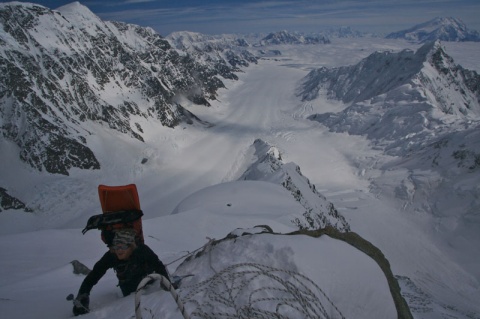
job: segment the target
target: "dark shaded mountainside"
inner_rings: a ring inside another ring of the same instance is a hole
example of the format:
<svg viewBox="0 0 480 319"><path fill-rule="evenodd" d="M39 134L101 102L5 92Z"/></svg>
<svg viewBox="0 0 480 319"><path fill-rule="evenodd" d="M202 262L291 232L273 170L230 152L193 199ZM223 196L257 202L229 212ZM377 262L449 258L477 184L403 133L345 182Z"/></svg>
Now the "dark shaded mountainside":
<svg viewBox="0 0 480 319"><path fill-rule="evenodd" d="M196 60L187 54L180 54L163 38L151 29L118 22L103 22L85 7L77 2L55 10L32 4L9 3L0 6L0 69L3 75L0 82L1 124L1 135L19 146L21 159L38 170L67 175L70 168L99 169L99 163L88 146L86 136L93 134L95 125L104 126L142 141L142 129L139 118L157 120L166 127L173 127L182 122L192 123L198 120L175 101L181 95L196 104L209 105L208 100L215 99L218 88L224 87L220 77L234 78L232 67L218 61L209 64Z"/></svg>
<svg viewBox="0 0 480 319"><path fill-rule="evenodd" d="M0 212L2 212L2 210L8 210L10 209L23 210L26 212L31 212L32 210L28 208L25 204L18 199L8 194L7 190L1 187L0 188Z"/></svg>

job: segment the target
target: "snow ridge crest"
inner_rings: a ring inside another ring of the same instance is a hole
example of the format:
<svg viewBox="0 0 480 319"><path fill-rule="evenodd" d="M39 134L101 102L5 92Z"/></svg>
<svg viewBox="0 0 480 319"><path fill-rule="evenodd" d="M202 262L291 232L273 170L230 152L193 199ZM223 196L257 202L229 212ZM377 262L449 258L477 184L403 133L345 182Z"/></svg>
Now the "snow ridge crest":
<svg viewBox="0 0 480 319"><path fill-rule="evenodd" d="M254 154L254 161L249 167L237 180L252 180L265 181L281 185L290 192L297 202L299 202L305 209L304 215L293 218L292 223L300 229L319 229L331 226L342 232L350 231L350 226L344 217L335 209L334 205L318 192L313 184L302 174L299 166L294 163L283 163L281 155L277 148L260 139L256 139L251 147Z"/></svg>

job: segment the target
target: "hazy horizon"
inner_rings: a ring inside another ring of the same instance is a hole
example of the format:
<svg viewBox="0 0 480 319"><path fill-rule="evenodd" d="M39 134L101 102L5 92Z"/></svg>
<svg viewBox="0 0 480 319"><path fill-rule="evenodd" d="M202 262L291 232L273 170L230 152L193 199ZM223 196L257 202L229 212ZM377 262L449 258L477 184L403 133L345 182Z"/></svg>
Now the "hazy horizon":
<svg viewBox="0 0 480 319"><path fill-rule="evenodd" d="M112 1L85 0L79 2L104 20L120 21L153 28L158 33L165 36L176 31L189 31L207 34L273 32L282 30L306 32L319 32L329 28L348 26L359 31L383 34L403 30L438 17L454 17L464 22L469 29L480 31L480 21L478 17L480 10L480 1L470 0L389 0L383 1L373 0L305 1L277 0L273 1L255 0L234 0L228 1L212 0L204 1L182 0L173 2L164 0L134 0ZM37 1L19 1L36 3L54 9L75 1L63 0L41 0Z"/></svg>

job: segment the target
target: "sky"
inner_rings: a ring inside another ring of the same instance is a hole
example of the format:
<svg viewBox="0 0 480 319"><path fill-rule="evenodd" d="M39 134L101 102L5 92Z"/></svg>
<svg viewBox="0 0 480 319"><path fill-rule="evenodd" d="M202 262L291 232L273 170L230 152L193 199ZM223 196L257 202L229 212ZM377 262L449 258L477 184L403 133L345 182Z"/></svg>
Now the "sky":
<svg viewBox="0 0 480 319"><path fill-rule="evenodd" d="M320 32L330 27L349 26L359 31L381 34L404 30L437 17L454 17L463 21L469 29L480 30L480 1L476 0L314 0L178 0L85 0L80 2L104 20L121 21L151 27L160 34L165 36L176 31L190 31L208 34L238 33L242 34L260 32L260 33L282 31ZM68 0L40 0L36 1L19 1L37 3L52 9L73 2Z"/></svg>
<svg viewBox="0 0 480 319"><path fill-rule="evenodd" d="M450 318L467 319L478 318L480 294L478 217L477 171L464 173L450 184L441 181L453 177L460 168L434 151L438 166L430 167L425 157L405 152L403 166L378 166L392 159L363 137L345 133L337 134L308 119L309 115L339 110L344 104L322 98L302 104L292 92L299 80L307 74L312 65L350 65L380 48L398 51L411 47L406 41L368 37L325 45L282 48L282 55L271 59L263 59L238 73L239 81L224 80L228 89L219 90L218 97L209 108L189 104L188 110L213 126L190 125L172 129L156 125L156 119L134 118L142 125L144 142L89 123L88 144L101 164L101 171L71 170L71 177L36 172L20 161L17 151L0 152L0 162L10 164L0 166L1 186L24 193L19 198L44 211L37 215L11 210L0 212L0 310L4 318L53 319L71 317L72 304L64 299L68 294L77 292L84 277L72 274L71 260L78 260L91 268L106 250L96 229L83 235L81 231L90 216L101 212L96 191L98 184L114 185L137 184L144 216L143 223L146 242L167 265L172 274L184 275L193 274L178 291L182 299L198 300L197 305L210 312L224 312L231 303L221 305L208 299L207 288L219 294L230 292L212 272L222 273L231 266L253 263L302 274L318 285L348 319L393 318L389 291L378 268L367 256L343 242L326 238L315 239L304 236L249 236L217 245L201 257L179 267L173 262L207 243L209 238L222 239L230 232L240 233L257 225L269 225L275 232L286 233L295 229L291 219L302 216L307 206L316 207L328 199L355 231L382 250L409 299L416 319ZM133 318L134 296L121 297L113 271L108 271L91 292L92 313L80 318ZM159 306L157 318L180 319L171 297L161 292L153 292L142 299L142 309ZM246 279L240 297L248 295L255 302L264 296L261 288L271 288L272 296L285 300L288 296L262 274L257 283ZM269 142L282 158L281 170L272 173L266 162L253 165L267 150L257 153L252 144L257 137ZM480 144L476 134L463 138L450 138L444 154L452 154L454 145ZM308 203L304 204L280 185L286 173ZM463 43L451 43L463 56L474 59L478 56ZM396 109L395 121L415 117L407 106L403 112ZM287 287L299 297L302 286L295 280ZM420 110L426 123L439 123L428 115L435 112ZM257 179L240 181L242 174L248 171ZM372 113L356 112L359 124ZM411 134L410 125L402 125L402 137ZM105 91L102 97L119 94L113 87ZM434 189L434 185L443 185L450 196ZM131 93L132 100L144 110L145 106ZM281 271L266 272L283 279ZM5 150L6 139L0 139L0 150ZM190 315L195 303L185 303ZM311 184L326 200L314 195ZM240 287L232 279L227 287ZM296 163L301 169L303 180L297 173ZM252 269L241 266L235 273ZM413 204L426 210L413 211ZM414 148L409 139L399 139ZM480 154L480 145L470 151ZM380 138L384 131L379 129L375 138ZM428 201L423 196L431 191ZM385 99L377 98L377 106ZM437 206L431 215L428 209Z"/></svg>

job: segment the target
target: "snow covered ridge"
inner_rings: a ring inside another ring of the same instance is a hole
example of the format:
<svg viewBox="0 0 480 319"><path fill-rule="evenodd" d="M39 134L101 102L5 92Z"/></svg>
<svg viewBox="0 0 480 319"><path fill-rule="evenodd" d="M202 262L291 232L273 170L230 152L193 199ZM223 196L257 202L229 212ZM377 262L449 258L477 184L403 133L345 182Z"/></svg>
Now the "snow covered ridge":
<svg viewBox="0 0 480 319"><path fill-rule="evenodd" d="M310 230L328 227L333 227L342 232L347 232L351 230L349 225L344 216L335 209L334 205L315 189L315 186L302 174L299 166L294 163L283 163L279 150L260 139L256 139L247 152L252 156L245 159L245 163L240 163L240 167L246 167L246 171L237 173L241 175L235 179L238 181L247 181L266 182L281 186L288 191L286 196L294 203L297 208L290 211L287 222L295 229L304 230ZM184 203L172 212L176 214L185 209L184 205L189 206ZM186 202L205 195L201 193L192 195L192 198L187 197ZM218 194L219 197L225 199L230 196L227 194ZM235 204L227 202L225 209L228 209Z"/></svg>
<svg viewBox="0 0 480 319"><path fill-rule="evenodd" d="M426 44L415 52L411 50L404 50L398 53L387 52L375 52L355 65L331 69L325 67L313 70L304 78L298 88L297 93L305 101L316 99L320 92L324 92L329 98L341 100L346 103L355 103L368 100L373 104L382 99L386 104L391 101L400 102L424 102L440 109L443 113L474 118L479 118L480 112L479 96L480 92L480 76L474 71L467 70L456 64L437 41Z"/></svg>
<svg viewBox="0 0 480 319"><path fill-rule="evenodd" d="M118 22L104 22L78 2L59 8L57 12L35 4L13 2L0 5L0 60L2 93L0 99L2 110L0 114L1 134L19 146L21 159L38 170L68 175L68 170L73 167L84 169L99 169L100 164L87 144L87 137L103 127L121 132L143 142L142 119L158 120L163 126L174 127L183 121L190 122L197 120L178 103L180 95L197 104L209 106L209 100L216 98L216 91L224 85L218 76L226 78L234 78L232 67L207 61L197 61L191 56L179 54L167 41L151 29Z"/></svg>
<svg viewBox="0 0 480 319"><path fill-rule="evenodd" d="M467 122L469 127L480 120L480 76L474 71L467 70L455 64L452 58L446 54L439 42L427 43L416 51L405 50L398 53L384 52L376 52L355 65L331 69L323 68L313 70L302 80L296 92L304 100L312 100L323 94L333 99L339 99L351 105L341 112L311 115L310 119L321 122L333 131L367 136L373 141L383 141L384 148L394 155L404 154L415 145L425 145L432 141L429 137L438 136L440 132L446 132L465 129L464 125L450 125L454 122L460 123Z"/></svg>
<svg viewBox="0 0 480 319"><path fill-rule="evenodd" d="M331 226L343 232L350 232L350 226L343 216L335 209L334 205L315 189L315 186L305 177L302 174L299 166L294 163L283 163L280 153L276 148L261 140L257 139L252 146L252 150L254 161L238 180L242 180L265 181L281 185L291 193L294 199L298 202L305 208L305 212L300 216L293 217L292 222L300 229L317 229Z"/></svg>
<svg viewBox="0 0 480 319"><path fill-rule="evenodd" d="M451 17L445 18L437 17L437 18L415 26L409 29L388 34L385 38L396 39L405 39L411 41L424 43L426 42L438 40L445 41L454 41L458 42L463 41L480 41L480 32L473 30L469 30L465 24L461 20Z"/></svg>

